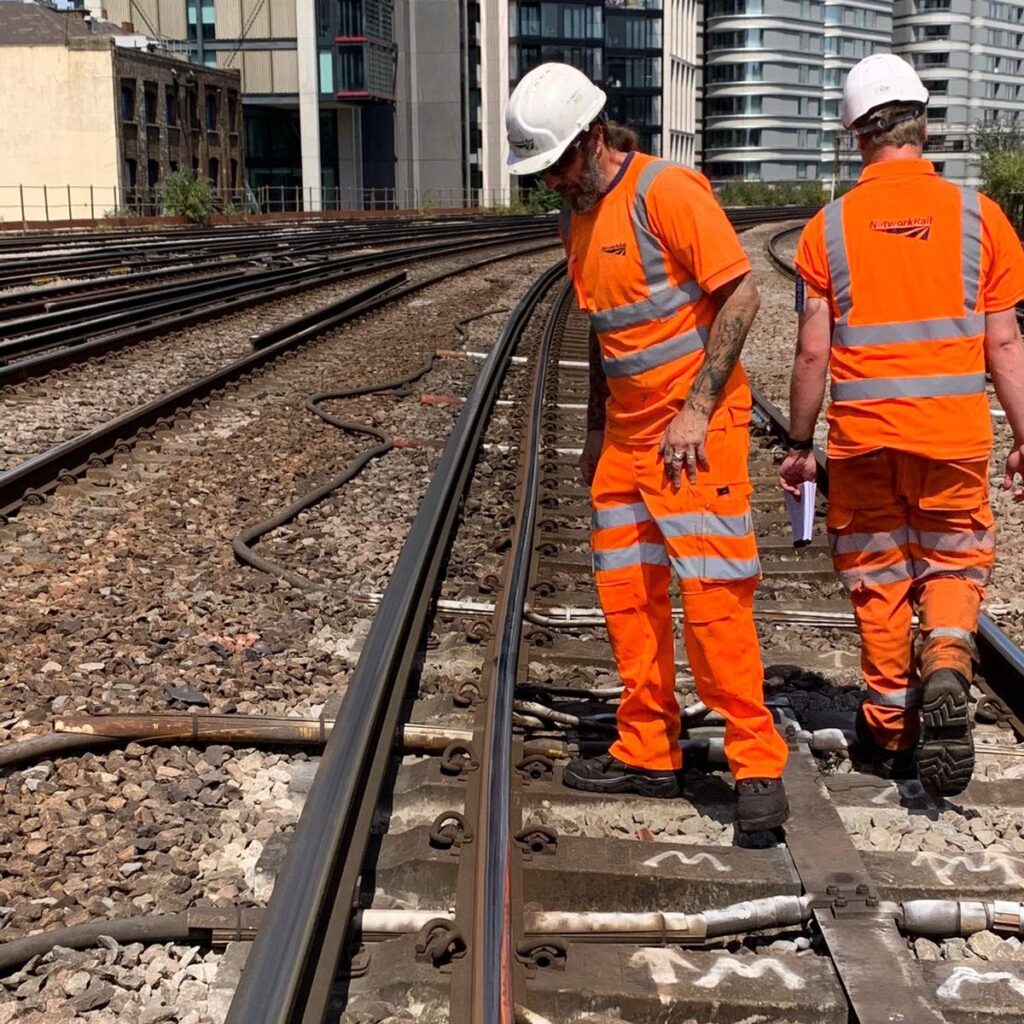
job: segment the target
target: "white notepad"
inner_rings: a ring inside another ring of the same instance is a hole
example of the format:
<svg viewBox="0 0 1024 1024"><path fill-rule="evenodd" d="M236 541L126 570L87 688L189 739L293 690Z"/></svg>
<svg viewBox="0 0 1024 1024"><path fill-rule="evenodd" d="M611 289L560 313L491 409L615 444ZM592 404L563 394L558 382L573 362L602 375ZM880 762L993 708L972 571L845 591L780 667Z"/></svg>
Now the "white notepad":
<svg viewBox="0 0 1024 1024"><path fill-rule="evenodd" d="M795 498L788 492L783 492L791 526L794 546L799 547L810 544L812 539L815 509L816 482L804 482L801 486L801 498Z"/></svg>

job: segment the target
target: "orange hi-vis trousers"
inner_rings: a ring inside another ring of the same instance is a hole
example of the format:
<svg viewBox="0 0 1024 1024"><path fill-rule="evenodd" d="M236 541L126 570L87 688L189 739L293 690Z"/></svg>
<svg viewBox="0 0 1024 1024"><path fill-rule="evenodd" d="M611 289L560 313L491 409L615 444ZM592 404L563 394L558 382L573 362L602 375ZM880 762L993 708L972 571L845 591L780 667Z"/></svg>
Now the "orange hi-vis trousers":
<svg viewBox="0 0 1024 1024"><path fill-rule="evenodd" d="M745 427L715 433L732 435L728 459L709 438L708 453L712 469L700 473L699 485L672 486L656 445L629 448L609 441L603 450L592 487L593 517L592 545L597 589L624 689L617 715L619 735L611 754L629 765L651 769L681 768L679 706L675 694L675 645L669 589L673 569L680 580L686 650L700 699L726 719L725 752L735 779L780 777L788 752L764 703L762 662L753 617L753 596L760 570L751 518L745 465L749 436ZM721 469L741 457L743 484L714 484L716 461Z"/></svg>
<svg viewBox="0 0 1024 1024"><path fill-rule="evenodd" d="M827 529L835 567L851 597L861 639L862 672L868 691L863 711L877 743L891 750L911 748L917 741L920 681L938 668L953 668L970 681L980 605L995 556L995 526L988 498L988 459L946 462L889 449L880 449L863 455L829 461L830 498ZM915 659L911 629L914 604L919 610L921 646Z"/></svg>

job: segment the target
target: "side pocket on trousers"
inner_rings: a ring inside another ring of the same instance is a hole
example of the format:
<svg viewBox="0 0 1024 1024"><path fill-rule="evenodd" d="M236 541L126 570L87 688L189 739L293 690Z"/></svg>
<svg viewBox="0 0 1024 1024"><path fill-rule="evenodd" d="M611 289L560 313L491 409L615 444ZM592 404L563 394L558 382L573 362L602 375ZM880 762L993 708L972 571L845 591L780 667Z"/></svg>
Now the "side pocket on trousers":
<svg viewBox="0 0 1024 1024"><path fill-rule="evenodd" d="M975 510L987 505L989 492L988 479L989 459L947 463L934 460L930 462L926 471L922 491L917 503L922 510L935 511Z"/></svg>

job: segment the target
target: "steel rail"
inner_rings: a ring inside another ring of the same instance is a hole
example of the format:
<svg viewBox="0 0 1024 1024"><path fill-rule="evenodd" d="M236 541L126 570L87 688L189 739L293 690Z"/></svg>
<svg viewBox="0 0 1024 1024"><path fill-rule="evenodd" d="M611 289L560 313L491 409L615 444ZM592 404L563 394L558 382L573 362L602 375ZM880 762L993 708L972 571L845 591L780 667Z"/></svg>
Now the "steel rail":
<svg viewBox="0 0 1024 1024"><path fill-rule="evenodd" d="M559 262L536 280L509 318L471 390L412 525L346 693L271 897L263 927L258 935L227 1016L226 1024L309 1024L323 1019L338 963L349 934L355 891L385 770L392 755L395 735L432 597L458 517L459 500L465 491L483 432L521 331L541 297L565 271Z"/></svg>
<svg viewBox="0 0 1024 1024"><path fill-rule="evenodd" d="M149 319L180 310L194 310L200 306L210 306L251 293L259 296L272 288L299 282L330 282L339 272L348 271L354 266L364 266L371 270L378 266L391 264L398 258L450 254L476 242L454 243L446 238L373 255L354 253L325 261L252 272L227 272L200 280L134 290L120 296L0 322L0 348L0 360L59 344L84 340L141 318ZM536 236L537 230L490 229L473 234L473 240L512 241ZM546 224L539 232L546 233L550 228Z"/></svg>
<svg viewBox="0 0 1024 1024"><path fill-rule="evenodd" d="M396 266L416 258L418 250L420 258L455 255L510 242L542 237L550 232L520 231L513 239L491 237L478 242L465 241L417 250L394 250L386 254L375 254L370 257L349 256L344 258L345 265L330 271L324 271L322 265L317 275L303 278L267 291L257 291L196 309L175 313L80 343L57 348L0 367L0 385L15 384L154 337L261 303L292 296L306 290L344 279L348 275L368 273Z"/></svg>
<svg viewBox="0 0 1024 1024"><path fill-rule="evenodd" d="M406 275L402 272L320 309L320 322L310 324L308 315L298 318L302 328L282 337L276 327L277 340L271 345L254 344L255 351L198 380L140 406L0 474L0 516L11 516L27 501L40 500L60 483L84 473L91 463L103 461L113 453L117 444L125 441L255 369L314 338L325 331L465 270L461 268L437 274L401 288ZM471 267L478 267L551 247L548 242L477 260Z"/></svg>
<svg viewBox="0 0 1024 1024"><path fill-rule="evenodd" d="M975 680L987 695L1000 703L999 714L1006 717L1020 736L1024 737L1024 649L1014 643L991 617L982 609L976 636L981 665L981 676ZM760 408L773 433L781 438L788 433L789 419L762 392L751 386L755 405ZM783 273L792 278L796 276L795 267L775 250L775 246L787 232L780 232L768 239L766 247L768 254ZM827 457L819 447L814 446L818 487L827 498L828 492L828 474Z"/></svg>

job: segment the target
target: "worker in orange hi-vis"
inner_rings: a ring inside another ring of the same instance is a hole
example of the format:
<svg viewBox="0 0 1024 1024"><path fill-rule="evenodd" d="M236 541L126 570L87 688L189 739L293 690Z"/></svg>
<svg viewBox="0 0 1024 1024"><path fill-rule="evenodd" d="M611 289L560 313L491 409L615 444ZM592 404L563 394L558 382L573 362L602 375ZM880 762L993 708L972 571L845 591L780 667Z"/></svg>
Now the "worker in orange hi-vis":
<svg viewBox="0 0 1024 1024"><path fill-rule="evenodd" d="M960 793L970 781L974 759L968 702L980 605L994 560L995 530L988 495L988 470L993 438L986 386L986 367L1013 433L1014 447L1006 460L1003 486L1024 501L1024 487L1014 482L1024 471L1024 350L1013 307L1024 298L1024 251L1000 207L984 195L943 181L923 155L928 94L911 66L892 54L870 56L850 70L843 92L843 126L855 132L865 167L855 188L812 218L801 236L796 259L800 326L791 386L789 452L781 467L781 485L793 494L816 475L811 440L830 369L828 534L837 570L851 597L860 633L866 697L856 719L859 742L880 775L906 778L916 769L925 787L942 796ZM911 628L915 604L920 618L920 644L914 652Z"/></svg>
<svg viewBox="0 0 1024 1024"><path fill-rule="evenodd" d="M636 135L606 119L605 94L576 69L563 64L545 64L526 74L511 96L506 116L512 174L538 174L565 199L561 224L571 281L591 325L591 384L587 435L579 466L593 491L592 547L597 588L624 689L618 712L618 738L607 755L570 762L564 777L568 785L585 790L675 796L681 759L670 584L672 571L680 578L686 647L698 695L726 719L725 750L737 787L737 827L748 831L779 826L789 813L781 777L787 751L763 699L763 671L753 617L753 596L760 570L751 517L747 463L751 398L739 355L760 301L748 259L704 177L684 167L636 152Z"/></svg>

